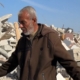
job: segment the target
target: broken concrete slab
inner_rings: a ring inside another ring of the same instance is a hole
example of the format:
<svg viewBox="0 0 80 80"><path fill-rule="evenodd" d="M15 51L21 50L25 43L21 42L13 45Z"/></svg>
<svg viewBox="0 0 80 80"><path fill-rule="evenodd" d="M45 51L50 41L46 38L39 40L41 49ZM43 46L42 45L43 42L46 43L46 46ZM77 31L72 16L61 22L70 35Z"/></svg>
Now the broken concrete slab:
<svg viewBox="0 0 80 80"><path fill-rule="evenodd" d="M12 47L9 45L4 45L4 50L6 50L8 52L12 50Z"/></svg>
<svg viewBox="0 0 80 80"><path fill-rule="evenodd" d="M62 44L66 50L70 50L70 49L62 40L61 42Z"/></svg>
<svg viewBox="0 0 80 80"><path fill-rule="evenodd" d="M1 40L0 42L0 46L8 45L8 40L4 39L6 40Z"/></svg>
<svg viewBox="0 0 80 80"><path fill-rule="evenodd" d="M75 61L80 61L80 48L76 48L76 49L71 50L73 49L67 51L71 54Z"/></svg>

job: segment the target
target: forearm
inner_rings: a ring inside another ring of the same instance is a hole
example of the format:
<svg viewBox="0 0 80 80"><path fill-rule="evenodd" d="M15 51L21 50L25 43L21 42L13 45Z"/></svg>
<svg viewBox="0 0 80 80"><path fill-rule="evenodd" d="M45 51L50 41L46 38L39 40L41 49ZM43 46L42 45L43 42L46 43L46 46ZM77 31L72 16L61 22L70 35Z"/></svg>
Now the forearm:
<svg viewBox="0 0 80 80"><path fill-rule="evenodd" d="M53 33L50 33L49 36L49 42L52 44L50 44L52 48L52 51L54 52L52 52L56 58L56 60L58 60L60 64L64 67L70 76L75 80L80 80L80 67L78 66L77 65L77 64L73 59L70 54L66 51L64 47L61 43L61 41L57 34Z"/></svg>
<svg viewBox="0 0 80 80"><path fill-rule="evenodd" d="M70 52L69 54L61 44L60 42L56 43L59 45L55 45L55 53L56 51L55 55L57 58L57 59L61 65L65 68L67 72L73 79L74 80L80 80L80 68L77 64L73 59L71 55L70 56Z"/></svg>
<svg viewBox="0 0 80 80"><path fill-rule="evenodd" d="M8 62L7 60L6 62L1 65L3 66L0 66L0 77L3 76L4 76L16 68L18 64L18 62L15 54L13 53L9 59L8 58Z"/></svg>
<svg viewBox="0 0 80 80"><path fill-rule="evenodd" d="M9 66L10 64L8 62L4 62L6 63L2 64L2 66L0 66L0 77L4 76L10 72L8 72Z"/></svg>

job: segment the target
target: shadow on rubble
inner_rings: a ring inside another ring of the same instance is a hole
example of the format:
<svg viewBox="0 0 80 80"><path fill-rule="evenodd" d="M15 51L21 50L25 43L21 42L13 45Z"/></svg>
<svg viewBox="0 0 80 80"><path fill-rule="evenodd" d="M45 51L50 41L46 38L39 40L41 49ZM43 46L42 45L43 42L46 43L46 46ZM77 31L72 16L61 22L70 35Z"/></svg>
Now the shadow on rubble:
<svg viewBox="0 0 80 80"><path fill-rule="evenodd" d="M11 78L13 80L18 80L18 77L16 72L12 72L14 73L10 73L6 75L6 77Z"/></svg>

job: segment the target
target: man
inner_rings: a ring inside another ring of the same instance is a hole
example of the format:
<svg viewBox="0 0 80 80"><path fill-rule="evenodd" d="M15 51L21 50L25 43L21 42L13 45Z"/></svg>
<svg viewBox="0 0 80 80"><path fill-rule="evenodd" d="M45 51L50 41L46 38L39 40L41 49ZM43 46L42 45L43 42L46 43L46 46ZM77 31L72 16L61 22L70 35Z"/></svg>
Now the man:
<svg viewBox="0 0 80 80"><path fill-rule="evenodd" d="M17 47L16 45L16 49L12 54L8 61L3 64L0 68L0 76L3 76L10 72L14 69L19 65L20 67L20 79L18 80L56 80L56 65L57 61L65 68L70 76L75 80L80 80L80 67L78 67L76 63L72 58L67 52L62 45L60 39L57 34L56 31L53 30L49 28L42 24L37 24L37 20L36 13L34 8L30 6L27 6L20 10L18 17L19 25L19 26L23 32L22 31L22 36L18 42Z"/></svg>

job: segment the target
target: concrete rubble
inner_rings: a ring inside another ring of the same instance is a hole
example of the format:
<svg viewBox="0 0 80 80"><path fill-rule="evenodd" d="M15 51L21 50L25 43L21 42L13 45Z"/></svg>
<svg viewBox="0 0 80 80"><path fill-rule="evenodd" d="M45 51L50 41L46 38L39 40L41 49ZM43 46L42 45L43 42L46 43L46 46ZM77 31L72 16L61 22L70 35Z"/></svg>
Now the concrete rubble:
<svg viewBox="0 0 80 80"><path fill-rule="evenodd" d="M20 36L21 31L18 26L18 23L17 22L13 23L12 23L7 20L13 15L11 14L7 14L7 15L0 17L0 63L4 63L11 55L11 54L15 49L17 42L19 39L21 35ZM79 67L80 65L80 34L74 32L74 30L70 28L58 28L53 25L50 25L49 27L56 30L58 33L61 40L62 44L64 47L77 63ZM57 80L69 80L70 78L70 77L66 72L64 68L58 63L57 68ZM19 76L19 65L18 68L17 68L9 74L5 76L0 78L0 80L17 80L17 79Z"/></svg>
<svg viewBox="0 0 80 80"><path fill-rule="evenodd" d="M18 28L19 28L18 25L18 23L16 22L14 23L8 22L8 19L13 15L11 14L7 14L7 15L0 17L0 61L0 65L3 65L1 63L4 63L7 59L8 61L8 59L11 55L11 54L15 49L17 42L20 37L20 32ZM17 80L18 76L17 69L19 68L17 68L9 74L3 77L0 77L0 80Z"/></svg>
<svg viewBox="0 0 80 80"><path fill-rule="evenodd" d="M71 28L58 28L53 25L49 26L53 29L55 29L58 33L61 40L62 44L64 47L72 57L77 63L78 66L80 66L80 34L79 33L75 33L73 29ZM67 73L65 69L58 63L57 68L57 74L61 73L60 74L66 79L64 80L72 80L72 79ZM60 80L60 78L56 78L59 79ZM59 77L61 77L60 75ZM62 80L62 79L61 78L61 80Z"/></svg>

